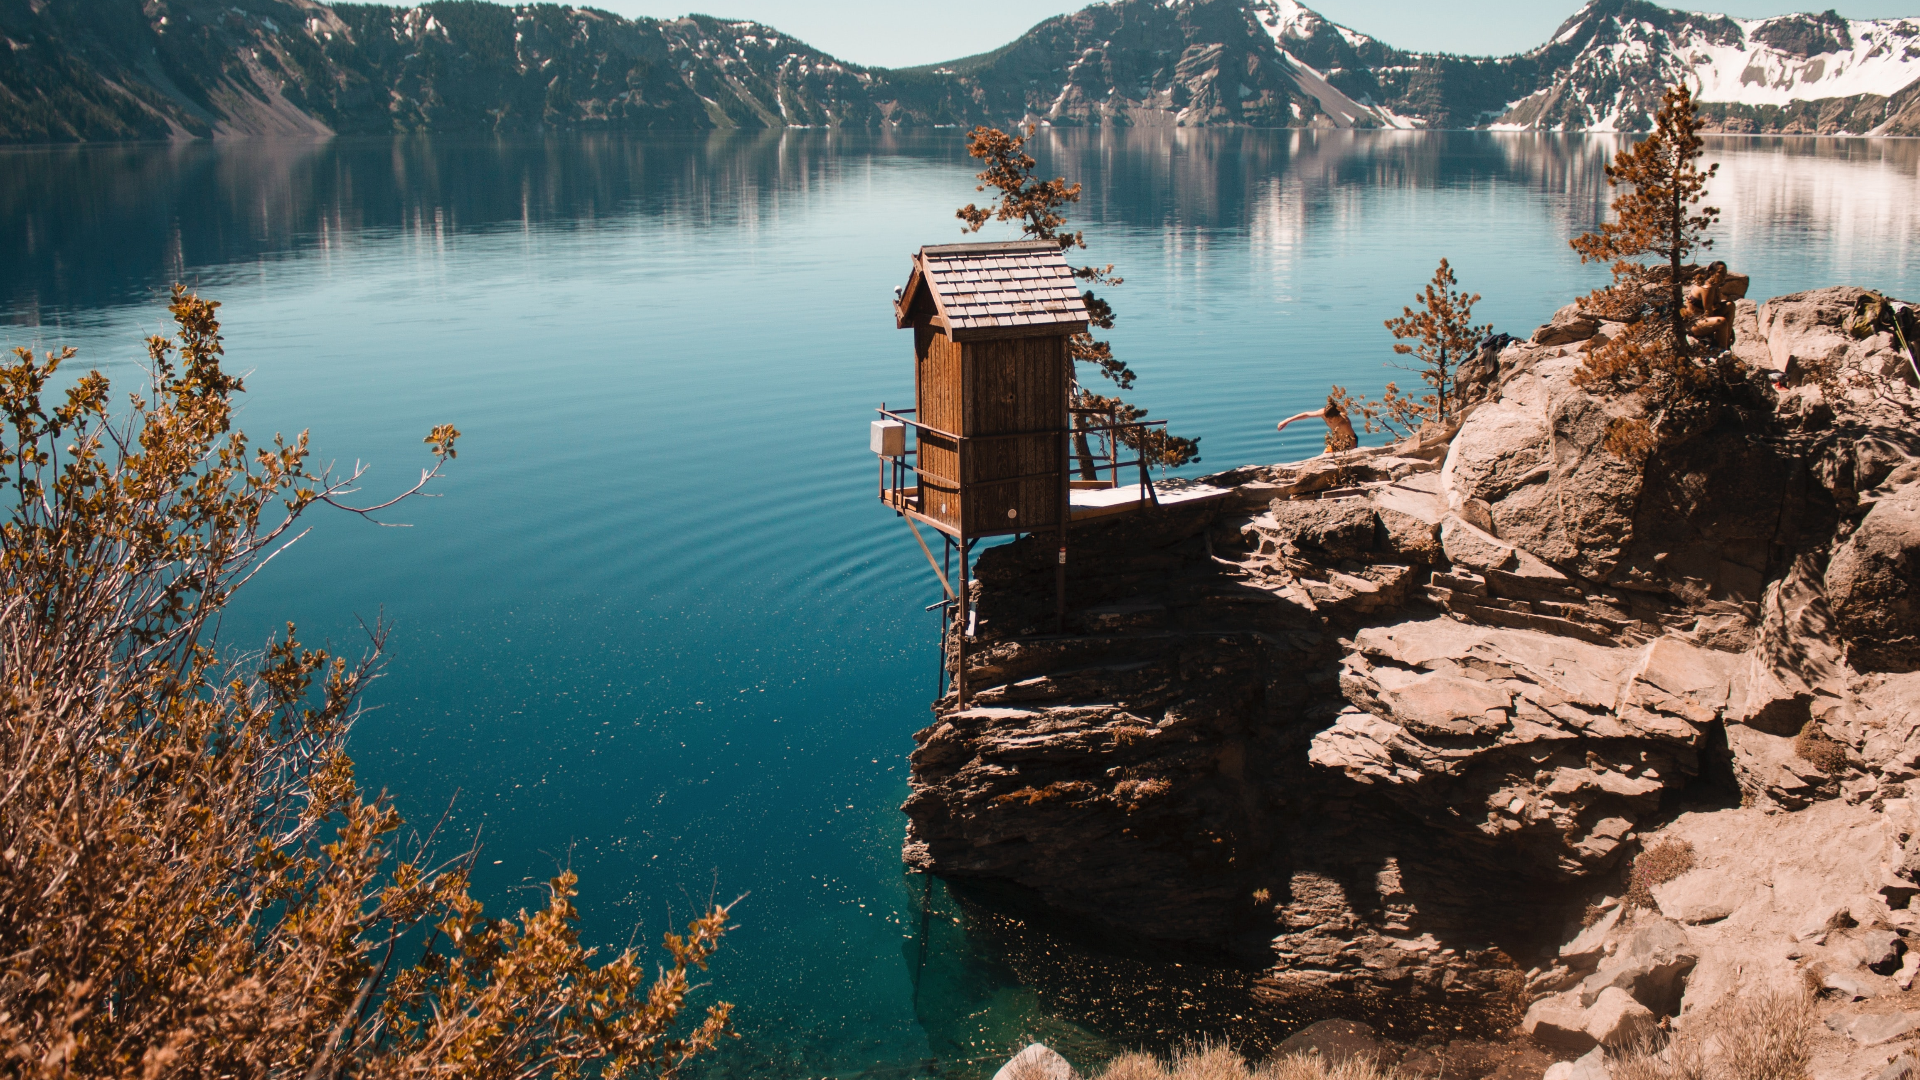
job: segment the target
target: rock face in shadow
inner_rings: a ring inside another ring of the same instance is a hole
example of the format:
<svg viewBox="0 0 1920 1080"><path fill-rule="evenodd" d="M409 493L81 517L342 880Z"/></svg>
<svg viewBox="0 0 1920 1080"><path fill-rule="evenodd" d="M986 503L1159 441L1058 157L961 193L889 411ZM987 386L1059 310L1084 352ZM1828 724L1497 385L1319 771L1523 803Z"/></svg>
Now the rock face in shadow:
<svg viewBox="0 0 1920 1080"><path fill-rule="evenodd" d="M1919 637L1920 394L1890 337L1847 326L1858 290L1820 290L1744 308L1732 356L1738 371L1679 439L1636 467L1604 449L1615 404L1574 384L1582 350L1619 329L1560 316L1531 341L1494 340L1465 366L1466 413L1403 443L1207 477L1213 496L1086 527L1073 533L1066 630L1054 628L1052 544L1020 540L979 557L965 709L949 693L916 739L905 860L921 871L1019 884L1052 908L1147 937L1220 949L1261 968L1254 1005L1331 1013L1383 1002L1499 1028L1533 1008L1535 1027L1581 1047L1616 1044L1680 1008L1687 970L1725 964L1688 944L1687 918L1725 906L1712 896L1674 895L1675 921L1623 913L1617 896L1626 862L1681 807L1711 804L1793 811L1840 801L1871 813L1898 806L1920 768ZM1878 894L1884 914L1920 892L1920 824L1889 846Z"/></svg>
<svg viewBox="0 0 1920 1080"><path fill-rule="evenodd" d="M1875 500L1855 532L1836 550L1825 575L1829 602L1839 614L1838 631L1850 646L1848 658L1855 668L1867 671L1909 672L1920 668L1920 487L1902 486Z"/></svg>

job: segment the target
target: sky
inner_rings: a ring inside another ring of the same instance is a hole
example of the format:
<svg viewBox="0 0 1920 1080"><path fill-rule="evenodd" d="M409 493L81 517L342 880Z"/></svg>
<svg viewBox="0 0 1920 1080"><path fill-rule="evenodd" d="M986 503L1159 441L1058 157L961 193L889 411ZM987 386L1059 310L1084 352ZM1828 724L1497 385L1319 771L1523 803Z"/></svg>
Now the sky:
<svg viewBox="0 0 1920 1080"><path fill-rule="evenodd" d="M722 17L752 19L775 27L839 58L866 66L910 66L954 59L998 48L1048 17L1086 6L1085 0L823 0L571 0L633 16L676 17L694 11ZM1547 41L1557 26L1580 6L1579 0L1474 0L1443 2L1429 0L1308 0L1308 6L1332 20L1404 49L1498 56L1528 50ZM1701 5L1739 17L1761 17L1828 6L1833 0L1808 0L1804 3L1720 1ZM1837 7L1848 18L1920 17L1920 0L1865 0ZM1695 6L1667 0L1670 6Z"/></svg>

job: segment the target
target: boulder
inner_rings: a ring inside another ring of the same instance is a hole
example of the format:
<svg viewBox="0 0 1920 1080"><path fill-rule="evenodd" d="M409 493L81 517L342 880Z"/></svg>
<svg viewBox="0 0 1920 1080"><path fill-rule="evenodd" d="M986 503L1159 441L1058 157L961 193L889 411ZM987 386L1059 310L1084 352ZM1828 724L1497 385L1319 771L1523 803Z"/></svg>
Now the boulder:
<svg viewBox="0 0 1920 1080"><path fill-rule="evenodd" d="M1909 484L1874 504L1853 534L1835 551L1825 574L1825 590L1838 634L1845 643L1848 663L1859 671L1913 672L1920 669L1920 484Z"/></svg>
<svg viewBox="0 0 1920 1080"><path fill-rule="evenodd" d="M1808 291L1774 298L1759 307L1756 320L1767 341L1772 370L1783 372L1790 383L1816 368L1834 366L1859 371L1882 378L1903 378L1905 363L1887 333L1856 340L1846 329L1857 304L1870 295L1868 290L1848 285Z"/></svg>
<svg viewBox="0 0 1920 1080"><path fill-rule="evenodd" d="M1567 943L1559 951L1559 960L1576 970L1590 970L1597 966L1624 912L1624 906L1616 901L1614 905Z"/></svg>
<svg viewBox="0 0 1920 1080"><path fill-rule="evenodd" d="M1501 569L1514 565L1516 559L1514 547L1501 541L1459 515L1450 513L1440 523L1440 535L1442 550L1454 567L1483 572L1492 569Z"/></svg>
<svg viewBox="0 0 1920 1080"><path fill-rule="evenodd" d="M1752 889L1750 882L1731 875L1689 872L1672 881L1653 887L1652 892L1662 914L1682 924L1695 925L1717 922L1728 917L1751 897Z"/></svg>
<svg viewBox="0 0 1920 1080"><path fill-rule="evenodd" d="M1614 953L1602 961L1595 973L1587 977L1572 993L1583 1006L1593 1007L1609 989L1620 989L1660 1016L1678 1013L1682 981L1698 962L1698 951L1690 947L1687 932L1677 922L1663 918L1639 920Z"/></svg>
<svg viewBox="0 0 1920 1080"><path fill-rule="evenodd" d="M1877 980L1868 973L1851 970L1831 970L1820 972L1816 969L1821 987L1842 1000L1853 1001L1873 998L1882 993L1884 980Z"/></svg>
<svg viewBox="0 0 1920 1080"><path fill-rule="evenodd" d="M1819 800L1837 798L1840 790L1834 780L1797 752L1795 737L1770 734L1741 724L1727 724L1725 731L1735 779L1744 796L1755 805L1771 805L1790 810L1802 809Z"/></svg>
<svg viewBox="0 0 1920 1080"><path fill-rule="evenodd" d="M1882 929L1870 929L1860 933L1854 945L1861 964L1879 974L1890 975L1898 969L1905 946L1899 935L1893 931Z"/></svg>
<svg viewBox="0 0 1920 1080"><path fill-rule="evenodd" d="M1772 357L1765 338L1761 332L1758 321L1758 306L1754 301L1742 298L1736 301L1734 319L1735 337L1731 352L1747 368L1759 371L1772 371Z"/></svg>
<svg viewBox="0 0 1920 1080"><path fill-rule="evenodd" d="M1581 1052L1598 1045L1598 1041L1588 1030L1588 1010L1570 993L1543 998L1533 1003L1524 1015L1521 1026L1523 1032L1541 1044L1554 1049Z"/></svg>
<svg viewBox="0 0 1920 1080"><path fill-rule="evenodd" d="M1372 1027L1364 1023L1341 1019L1327 1019L1309 1025L1292 1034L1275 1048L1274 1057L1314 1054L1329 1064L1343 1063L1353 1058L1380 1061L1385 1054L1385 1047Z"/></svg>
<svg viewBox="0 0 1920 1080"><path fill-rule="evenodd" d="M1290 542L1301 550L1335 559L1358 558L1374 547L1376 519L1372 504L1362 497L1300 500L1277 499L1272 502L1267 520L1256 520L1256 526L1262 534L1277 542Z"/></svg>
<svg viewBox="0 0 1920 1080"><path fill-rule="evenodd" d="M993 1080L1078 1080L1078 1075L1069 1063L1061 1055L1040 1043L1033 1043L1021 1050L995 1073Z"/></svg>
<svg viewBox="0 0 1920 1080"><path fill-rule="evenodd" d="M1603 448L1610 419L1606 404L1571 383L1581 361L1553 350L1536 350L1530 362L1506 380L1495 397L1475 408L1464 421L1441 468L1442 491L1450 510L1471 521L1465 510L1474 499L1487 503L1492 534L1565 572L1593 580L1606 580L1631 532L1631 522L1642 481L1639 470L1619 460Z"/></svg>
<svg viewBox="0 0 1920 1080"><path fill-rule="evenodd" d="M1883 1014L1847 1015L1836 1013L1826 1018L1826 1026L1837 1033L1845 1035L1860 1045L1873 1046L1886 1043L1920 1029L1920 1012L1903 1011Z"/></svg>
<svg viewBox="0 0 1920 1080"><path fill-rule="evenodd" d="M1611 1049L1625 1048L1650 1035L1659 1027L1654 1013L1624 990L1610 986L1601 993L1587 1012L1586 1032L1602 1046Z"/></svg>
<svg viewBox="0 0 1920 1080"><path fill-rule="evenodd" d="M1557 311L1549 322L1536 329L1530 339L1533 344L1541 346L1559 346L1587 340L1593 337L1599 328L1599 319L1582 313L1578 302L1564 306Z"/></svg>
<svg viewBox="0 0 1920 1080"><path fill-rule="evenodd" d="M1444 500L1439 491L1439 478L1435 471L1409 476L1393 483L1373 488L1369 493L1378 523L1374 548L1409 563L1430 565L1441 561L1440 524L1446 512Z"/></svg>
<svg viewBox="0 0 1920 1080"><path fill-rule="evenodd" d="M1695 772L1703 733L1725 707L1741 659L1666 637L1636 649L1599 646L1536 631L1472 626L1448 618L1362 629L1343 663L1340 688L1351 706L1312 739L1307 758L1318 767L1336 769L1442 827L1502 844L1506 863L1526 873L1554 876L1583 873L1611 865L1639 819L1657 809L1661 793Z"/></svg>
<svg viewBox="0 0 1920 1080"><path fill-rule="evenodd" d="M1610 1073L1606 1065L1604 1048L1597 1047L1580 1058L1570 1062L1558 1062L1548 1067L1542 1080L1610 1080Z"/></svg>

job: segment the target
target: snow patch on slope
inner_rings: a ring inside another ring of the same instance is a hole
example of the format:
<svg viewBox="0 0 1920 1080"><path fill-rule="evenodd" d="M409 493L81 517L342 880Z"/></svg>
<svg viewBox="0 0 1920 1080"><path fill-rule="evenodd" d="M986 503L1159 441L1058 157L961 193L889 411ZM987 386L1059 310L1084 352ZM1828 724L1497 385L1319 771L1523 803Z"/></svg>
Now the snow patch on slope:
<svg viewBox="0 0 1920 1080"><path fill-rule="evenodd" d="M1744 40L1738 44L1715 45L1696 34L1694 40L1683 43L1678 51L1688 60L1700 101L1781 106L1796 101L1870 94L1884 97L1893 95L1920 78L1920 20L1847 20L1851 49L1827 51L1803 58L1762 43L1754 34L1781 19L1760 20L1736 20Z"/></svg>
<svg viewBox="0 0 1920 1080"><path fill-rule="evenodd" d="M1328 82L1322 73L1298 59L1282 47L1279 52L1292 66L1295 81L1300 90L1314 98L1321 108L1334 122L1336 127L1353 128L1362 117L1370 117L1388 128L1409 129L1418 126L1414 120L1399 116L1384 108L1356 101Z"/></svg>
<svg viewBox="0 0 1920 1080"><path fill-rule="evenodd" d="M1389 128L1408 129L1420 126L1417 121L1397 115L1387 108L1355 100L1331 84L1322 72L1301 60L1289 48L1290 43L1310 40L1324 29L1334 30L1351 46L1357 48L1372 43L1373 39L1328 21L1296 0L1251 0L1246 9L1265 30L1280 54L1291 67L1296 84L1301 91L1314 99L1338 128L1354 127L1365 118Z"/></svg>
<svg viewBox="0 0 1920 1080"><path fill-rule="evenodd" d="M1338 33L1351 47L1359 48L1372 43L1374 39L1329 21L1297 0L1255 0L1246 8L1257 19L1279 46L1285 48L1286 39L1309 40L1324 26Z"/></svg>

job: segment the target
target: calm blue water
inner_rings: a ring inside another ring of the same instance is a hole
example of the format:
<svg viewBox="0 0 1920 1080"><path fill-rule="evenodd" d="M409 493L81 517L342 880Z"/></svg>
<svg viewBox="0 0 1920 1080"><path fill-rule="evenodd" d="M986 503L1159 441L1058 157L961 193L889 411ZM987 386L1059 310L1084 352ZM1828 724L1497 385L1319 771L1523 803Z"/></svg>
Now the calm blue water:
<svg viewBox="0 0 1920 1080"><path fill-rule="evenodd" d="M749 893L707 993L735 1000L744 1037L714 1068L734 1076L905 1076L990 1071L1023 1036L1044 1035L1084 1058L1210 1031L1250 1038L1231 1005L1192 1005L1192 971L1149 953L1124 954L899 870L907 755L935 687L933 581L906 531L874 502L865 428L872 406L911 398L910 337L892 328L888 302L915 246L960 239L952 210L976 196L958 131L895 139L801 131L790 134L502 143L409 139L0 151L3 344L68 345L130 387L169 280L185 280L224 303L230 367L250 373L241 423L256 437L308 428L322 458L371 461L370 498L412 482L428 427L447 420L466 433L438 498L408 504L393 530L326 515L237 602L227 641L251 646L287 617L308 637L358 652L360 618L392 621L391 662L352 745L365 782L392 791L416 822L445 808L486 843L476 888L496 910L540 903L535 885L566 864L581 872L587 936L617 947L638 924L646 942L710 898ZM1316 453L1316 432L1272 433L1275 419L1320 403L1330 381L1377 393L1392 342L1382 327L1446 255L1496 328L1522 335L1605 274L1574 259L1564 241L1601 218L1608 138L1483 134L1134 132L1041 137L1043 168L1084 182L1089 258L1117 264L1115 347L1142 373L1134 399L1203 440L1201 472ZM1845 282L1915 297L1920 142L1767 139L1717 141L1720 256L1753 275L1756 297ZM1087 991L1100 981L1139 988L1134 998ZM1209 972L1216 989L1245 973Z"/></svg>

